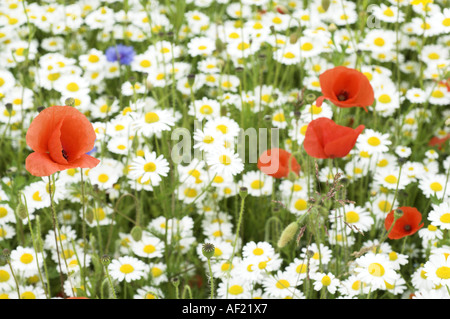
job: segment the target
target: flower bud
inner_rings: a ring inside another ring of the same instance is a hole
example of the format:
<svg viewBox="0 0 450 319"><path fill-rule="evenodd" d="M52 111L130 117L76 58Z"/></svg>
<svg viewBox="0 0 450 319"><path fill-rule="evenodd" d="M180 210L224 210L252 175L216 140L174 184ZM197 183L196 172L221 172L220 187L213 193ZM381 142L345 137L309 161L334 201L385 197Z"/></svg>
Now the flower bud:
<svg viewBox="0 0 450 319"><path fill-rule="evenodd" d="M136 241L140 241L142 238L142 228L138 226L134 226L131 231L131 237Z"/></svg>
<svg viewBox="0 0 450 319"><path fill-rule="evenodd" d="M65 100L65 104L68 106L74 107L75 103L75 99L71 97L70 97Z"/></svg>
<svg viewBox="0 0 450 319"><path fill-rule="evenodd" d="M322 0L321 3L321 5L324 11L326 12L328 9L330 5L330 0Z"/></svg>
<svg viewBox="0 0 450 319"><path fill-rule="evenodd" d="M279 248L283 248L284 247L293 239L297 232L299 226L297 222L296 221L291 223L283 230L283 231L279 239L278 244L277 244Z"/></svg>
<svg viewBox="0 0 450 319"><path fill-rule="evenodd" d="M28 214L26 206L20 201L16 208L16 212L17 216L23 220L27 218L28 216Z"/></svg>

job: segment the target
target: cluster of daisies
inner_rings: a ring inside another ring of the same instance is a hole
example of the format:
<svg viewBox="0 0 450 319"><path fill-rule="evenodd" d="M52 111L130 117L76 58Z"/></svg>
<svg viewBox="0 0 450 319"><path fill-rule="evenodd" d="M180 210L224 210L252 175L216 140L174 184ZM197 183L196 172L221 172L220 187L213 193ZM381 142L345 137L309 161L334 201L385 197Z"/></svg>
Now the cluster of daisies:
<svg viewBox="0 0 450 319"><path fill-rule="evenodd" d="M97 138L91 154L102 161L93 169L73 168L57 173L51 197L48 179L30 180L17 189L13 175L3 176L0 188L0 241L4 263L0 264L0 298L58 298L48 292L49 266L64 277L63 295L97 297L95 273L108 275L113 288L104 297L127 291L123 284L134 282L132 299L170 298L172 279L180 274L194 277L200 259L200 271L215 282L214 296L218 298L297 298L318 297L349 298L392 295L401 298L450 298L450 247L447 242L450 230L450 157L448 153L450 88L444 77L449 67L450 11L442 1L390 0L370 5L362 16L355 1L334 0L325 9L321 0L307 2L255 0L186 0L184 11L173 19L176 4L131 0L124 7L121 1L82 0L65 5L50 1L3 0L0 4L0 144L9 143L13 149L25 151L24 132L41 106L70 104L85 114L92 123ZM350 154L333 167L318 159L317 173L302 170L296 178L276 179L259 171L251 153L248 162L241 155L242 135L250 126L279 129L282 148L305 157L302 146L309 122L320 117L339 119L342 111L326 101L319 107L305 94L321 95L320 74L336 65L356 67L370 80L377 101L367 117L360 109L353 120L371 118ZM262 237L243 242L237 231L238 220L226 200L232 199L239 204L242 188L248 193L244 216L260 201L277 202L292 221L309 215L312 207L311 197L318 182L330 186L338 173L346 182L347 194L352 201L327 211L324 241L308 242L305 235L289 255ZM422 212L424 227L406 244L382 240L386 215L401 204L414 206L416 196L431 204ZM150 213L145 211L139 235L121 226L116 205L128 193L140 200L150 199ZM51 201L57 208L59 230L39 227L49 222ZM215 246L211 274L201 248L205 242ZM418 146L417 135L430 126L430 143ZM80 226L84 224L97 243L87 245ZM108 256L99 256L96 247L102 247L108 237ZM88 188L86 206L83 210L81 182ZM175 255L180 266L175 271L166 262ZM16 211L17 201L26 203L26 213ZM171 206L171 216L164 216L162 207ZM207 296L210 288L204 283L201 298ZM346 251L346 264L336 262L342 255ZM409 79L419 77L412 88Z"/></svg>

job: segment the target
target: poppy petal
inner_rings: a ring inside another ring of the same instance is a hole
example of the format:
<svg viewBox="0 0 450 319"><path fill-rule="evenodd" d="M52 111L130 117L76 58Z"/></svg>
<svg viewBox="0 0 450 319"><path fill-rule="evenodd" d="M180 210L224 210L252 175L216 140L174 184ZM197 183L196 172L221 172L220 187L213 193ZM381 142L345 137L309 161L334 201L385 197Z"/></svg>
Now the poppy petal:
<svg viewBox="0 0 450 319"><path fill-rule="evenodd" d="M92 150L95 142L96 136L95 132L91 123L82 113L77 111L79 113L74 113L66 116L61 127L61 143L63 148L67 154L67 160L70 162L76 159L82 155Z"/></svg>
<svg viewBox="0 0 450 319"><path fill-rule="evenodd" d="M63 120L61 120L55 127L53 132L50 137L48 142L48 146L49 154L52 160L59 164L67 164L67 160L64 156L63 151L64 153L64 150L62 146L60 138L61 134L60 130L63 122Z"/></svg>
<svg viewBox="0 0 450 319"><path fill-rule="evenodd" d="M59 164L53 161L48 153L36 152L32 152L26 159L25 166L27 171L31 174L35 176L49 176L61 170Z"/></svg>

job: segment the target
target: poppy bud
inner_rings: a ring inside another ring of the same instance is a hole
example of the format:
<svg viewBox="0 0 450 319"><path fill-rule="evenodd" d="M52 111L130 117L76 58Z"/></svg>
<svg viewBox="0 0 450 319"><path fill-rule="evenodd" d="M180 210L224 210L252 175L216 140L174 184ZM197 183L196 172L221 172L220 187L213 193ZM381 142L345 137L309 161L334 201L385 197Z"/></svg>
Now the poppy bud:
<svg viewBox="0 0 450 319"><path fill-rule="evenodd" d="M140 241L142 238L142 228L138 226L136 226L132 228L131 233L131 237L136 241Z"/></svg>
<svg viewBox="0 0 450 319"><path fill-rule="evenodd" d="M316 95L313 93L308 93L305 97L305 101L308 103L313 103L316 99Z"/></svg>
<svg viewBox="0 0 450 319"><path fill-rule="evenodd" d="M10 257L11 253L9 249L5 248L4 250L3 248L2 255L4 259L7 263L10 261Z"/></svg>
<svg viewBox="0 0 450 319"><path fill-rule="evenodd" d="M22 219L26 219L28 216L28 214L26 206L20 201L16 208L16 212L17 216Z"/></svg>
<svg viewBox="0 0 450 319"><path fill-rule="evenodd" d="M330 5L330 0L322 0L321 3L321 5L324 11L326 12L328 9Z"/></svg>
<svg viewBox="0 0 450 319"><path fill-rule="evenodd" d="M296 221L291 223L283 230L283 231L277 244L279 248L283 248L284 247L293 239L297 232L299 226L297 222Z"/></svg>
<svg viewBox="0 0 450 319"><path fill-rule="evenodd" d="M65 101L65 105L73 107L75 106L75 99L71 97L67 98Z"/></svg>

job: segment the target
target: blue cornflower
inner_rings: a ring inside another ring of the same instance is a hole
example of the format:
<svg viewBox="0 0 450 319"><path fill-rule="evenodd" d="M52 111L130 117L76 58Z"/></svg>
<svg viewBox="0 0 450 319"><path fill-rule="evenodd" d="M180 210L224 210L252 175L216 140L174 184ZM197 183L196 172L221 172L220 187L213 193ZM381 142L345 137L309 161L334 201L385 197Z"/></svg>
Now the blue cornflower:
<svg viewBox="0 0 450 319"><path fill-rule="evenodd" d="M109 47L106 51L105 54L108 61L111 62L119 61L120 64L126 65L130 65L135 55L134 48L131 46L126 46L121 44L117 44L119 45Z"/></svg>

